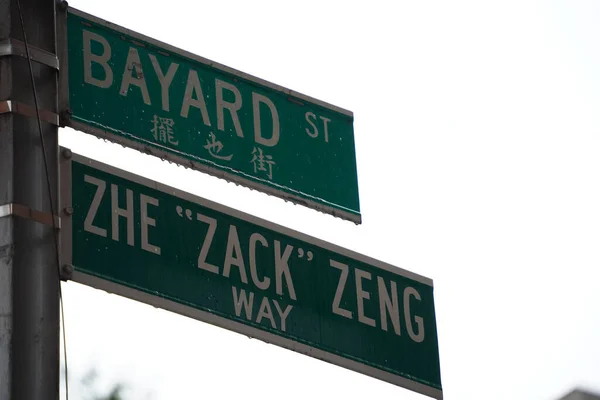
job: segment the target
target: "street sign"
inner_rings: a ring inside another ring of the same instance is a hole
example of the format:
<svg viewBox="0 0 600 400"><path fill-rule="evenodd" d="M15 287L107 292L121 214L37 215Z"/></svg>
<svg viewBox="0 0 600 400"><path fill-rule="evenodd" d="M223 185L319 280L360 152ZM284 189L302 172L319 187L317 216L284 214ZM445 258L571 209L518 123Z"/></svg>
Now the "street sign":
<svg viewBox="0 0 600 400"><path fill-rule="evenodd" d="M351 112L281 87L168 45L69 7L67 18L66 53L69 62L61 63L61 75L69 78L61 82L61 96L69 100L70 111L63 122L68 126L207 173L355 222L361 223L353 126L353 116Z"/></svg>
<svg viewBox="0 0 600 400"><path fill-rule="evenodd" d="M61 230L62 262L74 266L73 280L194 318L335 364L442 400L439 358L432 280L278 225L83 157L75 155L61 161L61 207L64 211Z"/></svg>

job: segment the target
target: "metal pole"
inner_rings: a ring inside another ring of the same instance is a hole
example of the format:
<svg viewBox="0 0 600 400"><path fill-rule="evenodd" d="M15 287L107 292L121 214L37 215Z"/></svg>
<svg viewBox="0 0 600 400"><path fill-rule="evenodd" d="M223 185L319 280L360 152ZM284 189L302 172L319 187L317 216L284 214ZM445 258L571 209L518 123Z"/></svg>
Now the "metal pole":
<svg viewBox="0 0 600 400"><path fill-rule="evenodd" d="M16 0L0 0L0 399L33 400L59 399L59 279L52 218L58 214L58 128L56 124L57 104L57 81L55 17L55 0L20 0L26 34L32 59L33 72L42 119L41 125L46 147L47 171L42 151L29 68ZM50 206L47 178L50 182L53 210Z"/></svg>

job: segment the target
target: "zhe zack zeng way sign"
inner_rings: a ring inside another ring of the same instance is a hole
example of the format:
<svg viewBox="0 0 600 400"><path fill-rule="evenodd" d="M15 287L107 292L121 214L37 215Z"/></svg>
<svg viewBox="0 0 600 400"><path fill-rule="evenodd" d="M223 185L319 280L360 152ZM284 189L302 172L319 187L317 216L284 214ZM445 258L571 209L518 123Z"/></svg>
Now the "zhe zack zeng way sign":
<svg viewBox="0 0 600 400"><path fill-rule="evenodd" d="M366 374L438 399L442 398L439 358L432 280L289 229L77 155L61 161L61 206L70 215L63 219L61 234L63 262L74 265L73 280L197 319Z"/></svg>
<svg viewBox="0 0 600 400"><path fill-rule="evenodd" d="M169 160L357 223L361 223L352 113L221 65L70 8L67 17L66 54L68 83L62 82L63 96L69 99L70 115L65 122L68 126Z"/></svg>

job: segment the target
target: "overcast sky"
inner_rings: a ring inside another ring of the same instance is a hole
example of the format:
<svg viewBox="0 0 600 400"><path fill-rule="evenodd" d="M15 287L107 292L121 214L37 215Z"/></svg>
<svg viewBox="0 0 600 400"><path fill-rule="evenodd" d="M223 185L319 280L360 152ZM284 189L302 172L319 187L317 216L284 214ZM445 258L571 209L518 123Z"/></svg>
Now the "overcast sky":
<svg viewBox="0 0 600 400"><path fill-rule="evenodd" d="M434 279L443 394L447 400L551 400L578 385L600 392L600 72L600 0L531 1L415 1L232 1L70 0L71 6L199 55L307 95L353 111L362 225L354 224L137 153L69 129L61 129L60 143L73 151L311 235ZM63 283L71 394L77 396L76 382L92 368L97 369L100 389L118 381L129 385L128 399L254 398L258 399L377 398L426 399L408 390L222 329L74 283Z"/></svg>

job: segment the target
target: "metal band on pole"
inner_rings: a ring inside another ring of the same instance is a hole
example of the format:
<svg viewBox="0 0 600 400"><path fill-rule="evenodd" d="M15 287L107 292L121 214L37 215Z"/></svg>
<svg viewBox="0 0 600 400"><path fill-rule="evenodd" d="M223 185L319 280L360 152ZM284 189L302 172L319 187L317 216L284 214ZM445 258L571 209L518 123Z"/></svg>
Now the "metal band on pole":
<svg viewBox="0 0 600 400"><path fill-rule="evenodd" d="M28 117L33 118L37 118L37 113L34 107L26 104L10 100L6 100L4 101L0 101L0 114L7 113L14 113ZM59 118L58 114L45 110L39 110L40 117L42 121L50 123L57 126L59 125Z"/></svg>
<svg viewBox="0 0 600 400"><path fill-rule="evenodd" d="M13 55L25 58L27 57L26 45L21 41L11 38L0 41L0 57ZM29 50L32 60L43 64L58 70L59 68L59 60L57 56L41 49L35 46L29 45Z"/></svg>
<svg viewBox="0 0 600 400"><path fill-rule="evenodd" d="M61 225L61 220L58 216L32 209L24 205L13 203L0 206L0 218L11 216L15 216L27 219L60 229Z"/></svg>

